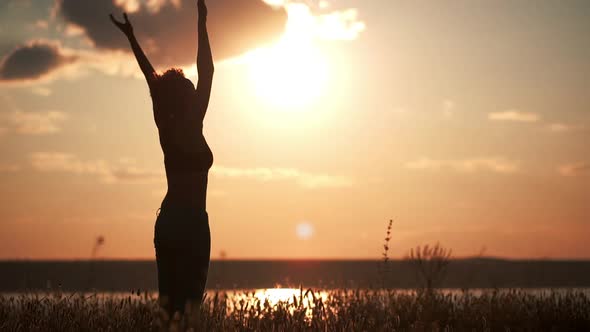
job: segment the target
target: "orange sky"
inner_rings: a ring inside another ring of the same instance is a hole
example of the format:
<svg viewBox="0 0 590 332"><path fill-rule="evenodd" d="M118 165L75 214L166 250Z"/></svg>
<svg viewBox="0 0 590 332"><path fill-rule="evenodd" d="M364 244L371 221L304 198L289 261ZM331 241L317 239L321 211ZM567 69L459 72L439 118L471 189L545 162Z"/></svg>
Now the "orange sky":
<svg viewBox="0 0 590 332"><path fill-rule="evenodd" d="M288 13L285 30L253 41L238 55L217 59L213 93L203 130L216 158L210 177L208 203L212 235L212 258L225 251L228 258L379 258L388 220L395 219L390 254L401 258L411 247L438 241L458 256L478 255L485 247L485 255L518 258L590 258L587 239L590 235L590 92L589 4L585 1L535 1L479 3L468 1L412 2L343 0L285 4L278 9ZM60 16L50 16L55 1L9 1L0 4L0 53L5 65L14 51L35 40L57 47L62 62L36 78L12 79L40 66L38 60L15 74L13 67L0 69L0 198L3 219L0 223L0 259L88 259L97 235L106 239L97 256L105 258L154 258L152 226L166 187L161 153L147 88L131 55L102 49L79 27L73 27ZM211 43L234 51L234 39L216 34ZM222 20L222 5L211 12L209 21ZM180 64L196 83L194 65ZM164 11L146 11L146 22ZM196 38L193 31L186 31L186 38ZM129 15L132 22L142 11Z"/></svg>

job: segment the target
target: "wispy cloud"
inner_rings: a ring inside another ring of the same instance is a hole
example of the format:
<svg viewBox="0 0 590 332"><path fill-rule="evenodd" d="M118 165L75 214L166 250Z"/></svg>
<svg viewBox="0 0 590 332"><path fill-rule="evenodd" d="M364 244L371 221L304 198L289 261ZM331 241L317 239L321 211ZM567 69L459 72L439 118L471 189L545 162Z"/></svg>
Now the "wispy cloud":
<svg viewBox="0 0 590 332"><path fill-rule="evenodd" d="M586 174L590 174L590 162L576 162L578 163L573 163L560 166L558 169L558 171L561 175L566 176L576 176Z"/></svg>
<svg viewBox="0 0 590 332"><path fill-rule="evenodd" d="M40 87L36 87L32 88L31 92L36 95L46 97L50 96L52 94L52 90L46 87L38 86Z"/></svg>
<svg viewBox="0 0 590 332"><path fill-rule="evenodd" d="M516 122L525 123L536 123L536 128L543 131L556 134L566 133L583 129L584 127L580 125L567 124L559 121L551 122L543 119L542 116L534 112L525 112L515 109L513 109L504 111L488 113L488 119L491 121Z"/></svg>
<svg viewBox="0 0 590 332"><path fill-rule="evenodd" d="M61 126L63 122L67 120L68 116L64 113L60 111L25 112L18 110L0 116L0 125L4 128L6 132L14 132L25 135L40 135L53 134L61 131Z"/></svg>
<svg viewBox="0 0 590 332"><path fill-rule="evenodd" d="M449 117L448 118L453 116L455 111L455 106L456 106L455 102L449 99L447 99L442 102L442 112L445 117Z"/></svg>
<svg viewBox="0 0 590 332"><path fill-rule="evenodd" d="M506 111L488 113L488 119L492 121L516 122L527 123L538 123L539 130L557 134L562 133L566 133L581 129L584 127L577 125L573 125L560 122L555 122L543 121L542 117L538 114L533 112L524 112L517 110L508 110Z"/></svg>
<svg viewBox="0 0 590 332"><path fill-rule="evenodd" d="M227 177L248 178L263 181L279 181L290 180L294 181L299 185L305 188L311 189L322 188L334 188L349 187L355 183L352 178L345 176L340 176L321 174L315 174L301 171L297 169L291 168L236 168L220 166L214 166L211 170L212 174L218 177Z"/></svg>
<svg viewBox="0 0 590 332"><path fill-rule="evenodd" d="M538 114L530 112L524 112L517 110L506 110L508 111L494 112L488 114L488 119L494 121L506 121L521 122L532 123L537 122L542 118Z"/></svg>
<svg viewBox="0 0 590 332"><path fill-rule="evenodd" d="M44 172L66 172L82 174L105 174L109 172L109 168L106 162L102 160L90 161L82 161L72 154L53 152L38 152L31 155L31 165L37 170Z"/></svg>
<svg viewBox="0 0 590 332"><path fill-rule="evenodd" d="M102 181L106 183L145 183L162 182L165 178L163 172L149 170L138 167L131 161L120 161L117 163L110 163L104 160L96 160L84 161L80 159L75 155L57 152L39 152L31 154L30 159L32 167L38 171L45 172L63 172L77 174L95 175Z"/></svg>
<svg viewBox="0 0 590 332"><path fill-rule="evenodd" d="M336 11L329 13L316 16L316 34L320 39L331 40L352 40L357 39L361 32L362 32L366 29L366 25L363 21L359 20L358 10L354 8L348 8L348 9Z"/></svg>
<svg viewBox="0 0 590 332"><path fill-rule="evenodd" d="M545 126L544 129L552 133L560 134L561 133L566 133L580 130L584 130L584 127L580 125L574 125L561 123L555 122L557 123L551 123Z"/></svg>
<svg viewBox="0 0 590 332"><path fill-rule="evenodd" d="M506 174L518 172L520 166L518 162L499 157L497 158L480 158L456 160L438 160L427 158L422 158L415 161L408 162L405 164L406 168L420 170L430 170L434 171L447 169L459 172L467 172L486 171Z"/></svg>
<svg viewBox="0 0 590 332"><path fill-rule="evenodd" d="M19 165L10 163L0 163L0 173L11 173L19 171L21 169Z"/></svg>
<svg viewBox="0 0 590 332"><path fill-rule="evenodd" d="M36 170L42 172L67 172L65 173L92 175L98 177L103 183L158 183L166 181L164 171L146 169L137 166L136 162L131 159L122 159L117 162L109 162L101 159L95 160L83 160L72 154L57 152L38 152L30 155L31 166ZM309 173L292 168L239 168L219 166L212 166L211 175L222 178L245 178L263 182L274 181L293 181L302 187L309 189L326 188L339 188L352 186L354 182L351 177Z"/></svg>
<svg viewBox="0 0 590 332"><path fill-rule="evenodd" d="M333 8L334 1L328 1L326 0L315 3L311 1L291 0L262 0L275 8L280 7L284 8L288 15L286 33L294 32L300 36L304 35L313 38L323 40L339 40L344 41L357 39L360 34L366 29L366 23L359 18L359 14L357 8L341 8L337 9Z"/></svg>

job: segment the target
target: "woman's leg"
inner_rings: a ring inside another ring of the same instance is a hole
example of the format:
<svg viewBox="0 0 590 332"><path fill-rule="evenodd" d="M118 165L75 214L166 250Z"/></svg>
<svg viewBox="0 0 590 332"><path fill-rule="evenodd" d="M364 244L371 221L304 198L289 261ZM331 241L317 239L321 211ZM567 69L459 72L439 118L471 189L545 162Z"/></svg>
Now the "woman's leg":
<svg viewBox="0 0 590 332"><path fill-rule="evenodd" d="M193 307L201 304L205 290L207 279L210 260L210 249L211 243L210 230L208 221L208 217L206 214L198 220L194 220L196 227L191 231L192 239L189 245L185 246L185 251L179 253L179 260L175 270L176 279L180 288L176 294L183 306L190 300Z"/></svg>
<svg viewBox="0 0 590 332"><path fill-rule="evenodd" d="M201 253L179 253L179 260L175 267L174 277L176 281L174 289L174 302L173 306L174 310L185 311L187 303L190 303L192 309L199 307L203 299L207 278L209 263L209 257L205 256Z"/></svg>
<svg viewBox="0 0 590 332"><path fill-rule="evenodd" d="M158 286L159 298L159 304L169 315L168 319L171 319L174 312L173 304L175 300L175 296L174 288L175 282L174 277L176 261L177 257L172 247L169 246L167 240L169 231L167 229L170 225L170 220L159 209L157 216L154 229L154 243L157 267Z"/></svg>
<svg viewBox="0 0 590 332"><path fill-rule="evenodd" d="M156 221L154 242L156 249L156 256L158 267L158 284L161 302L165 302L165 308L171 316L177 311L184 313L187 300L195 306L200 305L204 295L210 259L210 231L207 213L196 218L192 215L185 215L181 212L174 213L162 212Z"/></svg>
<svg viewBox="0 0 590 332"><path fill-rule="evenodd" d="M157 274L158 280L159 302L160 306L165 309L171 319L174 312L173 304L175 300L174 284L175 262L176 257L172 251L162 247L156 247L156 252Z"/></svg>

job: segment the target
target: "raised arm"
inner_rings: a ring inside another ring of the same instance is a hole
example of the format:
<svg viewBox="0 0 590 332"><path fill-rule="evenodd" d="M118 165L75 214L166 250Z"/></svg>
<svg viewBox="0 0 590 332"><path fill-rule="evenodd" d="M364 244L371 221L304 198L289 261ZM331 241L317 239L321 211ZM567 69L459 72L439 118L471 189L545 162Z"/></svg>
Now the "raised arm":
<svg viewBox="0 0 590 332"><path fill-rule="evenodd" d="M200 106L206 108L208 105L210 97L214 69L214 65L212 55L206 24L207 16L207 8L204 0L198 0L198 46L197 59L198 81L196 91L197 89L197 96Z"/></svg>
<svg viewBox="0 0 590 332"><path fill-rule="evenodd" d="M109 15L111 20L127 37L129 41L134 54L139 65L142 71L151 90L154 82L156 78L156 72L141 48L133 32L133 28L128 18L126 13L123 14L125 22L120 22L115 19L112 14Z"/></svg>

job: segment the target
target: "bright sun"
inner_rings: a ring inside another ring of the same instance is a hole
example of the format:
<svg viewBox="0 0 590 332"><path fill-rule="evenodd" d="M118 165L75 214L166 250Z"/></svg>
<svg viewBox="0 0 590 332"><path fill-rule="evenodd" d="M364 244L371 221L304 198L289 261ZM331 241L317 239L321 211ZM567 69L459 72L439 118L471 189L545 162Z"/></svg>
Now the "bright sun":
<svg viewBox="0 0 590 332"><path fill-rule="evenodd" d="M279 42L269 48L262 48L252 52L248 55L249 63L249 73L255 92L263 101L285 110L299 109L310 104L324 93L328 78L328 63L324 56L314 44L313 32L308 30L312 23L313 17L307 8L302 6L294 6L289 9L289 18L285 33Z"/></svg>

